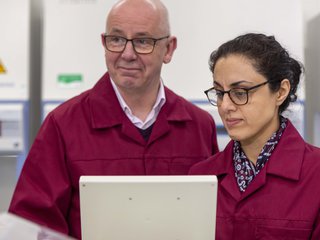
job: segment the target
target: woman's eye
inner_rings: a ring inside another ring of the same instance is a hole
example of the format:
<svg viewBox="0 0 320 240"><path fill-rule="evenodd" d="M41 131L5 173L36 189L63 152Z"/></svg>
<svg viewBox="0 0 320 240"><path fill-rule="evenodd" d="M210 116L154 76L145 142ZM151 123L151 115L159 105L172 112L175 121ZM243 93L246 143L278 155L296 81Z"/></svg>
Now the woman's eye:
<svg viewBox="0 0 320 240"><path fill-rule="evenodd" d="M246 91L241 91L243 90L239 91L233 91L233 95L238 98L242 98L246 96Z"/></svg>
<svg viewBox="0 0 320 240"><path fill-rule="evenodd" d="M222 98L224 94L222 94L224 93L220 91L216 91L216 94L217 98Z"/></svg>

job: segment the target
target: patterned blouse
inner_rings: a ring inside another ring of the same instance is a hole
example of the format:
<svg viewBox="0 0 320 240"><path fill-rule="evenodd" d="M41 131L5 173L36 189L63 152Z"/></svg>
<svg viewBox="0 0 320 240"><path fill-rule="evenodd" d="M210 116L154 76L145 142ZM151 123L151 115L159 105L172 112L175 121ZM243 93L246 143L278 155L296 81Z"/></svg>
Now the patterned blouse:
<svg viewBox="0 0 320 240"><path fill-rule="evenodd" d="M234 161L235 175L240 191L244 192L248 186L259 172L264 167L272 153L279 141L286 126L287 119L281 116L280 117L280 125L279 129L275 132L267 142L260 153L257 160L256 165L251 161L246 156L242 149L239 141L234 141L233 154L234 154L233 161Z"/></svg>

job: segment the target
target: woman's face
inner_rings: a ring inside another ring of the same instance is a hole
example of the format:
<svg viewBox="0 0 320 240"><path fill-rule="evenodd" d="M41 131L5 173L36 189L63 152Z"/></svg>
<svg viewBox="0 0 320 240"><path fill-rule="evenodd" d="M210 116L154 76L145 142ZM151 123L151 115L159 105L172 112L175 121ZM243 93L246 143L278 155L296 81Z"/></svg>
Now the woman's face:
<svg viewBox="0 0 320 240"><path fill-rule="evenodd" d="M248 94L248 100L247 104L239 106L232 102L227 94L224 94L222 102L218 107L219 114L229 135L232 139L240 141L242 146L249 144L256 143L264 144L279 127L278 109L282 102L283 101L279 101L278 92L272 93L269 87L269 83L252 90ZM213 78L214 78L214 86L216 89L226 91L232 88L249 88L267 81L265 77L256 71L250 60L244 56L236 54L233 54L219 59L215 66Z"/></svg>

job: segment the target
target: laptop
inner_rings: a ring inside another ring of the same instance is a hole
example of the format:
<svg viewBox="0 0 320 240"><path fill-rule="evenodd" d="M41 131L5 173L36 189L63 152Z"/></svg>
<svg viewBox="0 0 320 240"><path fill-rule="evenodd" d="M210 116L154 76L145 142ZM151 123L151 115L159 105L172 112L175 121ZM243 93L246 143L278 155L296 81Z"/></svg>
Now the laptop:
<svg viewBox="0 0 320 240"><path fill-rule="evenodd" d="M82 237L83 240L215 240L215 235L217 192L218 185L216 176L210 175L203 176L82 176L79 182Z"/></svg>

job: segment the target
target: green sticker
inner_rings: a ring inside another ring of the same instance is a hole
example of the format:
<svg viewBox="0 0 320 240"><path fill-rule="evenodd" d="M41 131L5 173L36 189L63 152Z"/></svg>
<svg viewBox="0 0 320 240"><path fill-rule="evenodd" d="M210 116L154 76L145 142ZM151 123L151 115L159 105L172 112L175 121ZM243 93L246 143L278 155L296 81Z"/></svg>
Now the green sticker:
<svg viewBox="0 0 320 240"><path fill-rule="evenodd" d="M64 84L78 83L82 82L83 79L81 74L62 74L58 75L58 82Z"/></svg>

